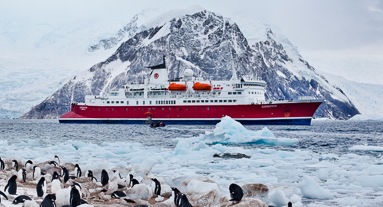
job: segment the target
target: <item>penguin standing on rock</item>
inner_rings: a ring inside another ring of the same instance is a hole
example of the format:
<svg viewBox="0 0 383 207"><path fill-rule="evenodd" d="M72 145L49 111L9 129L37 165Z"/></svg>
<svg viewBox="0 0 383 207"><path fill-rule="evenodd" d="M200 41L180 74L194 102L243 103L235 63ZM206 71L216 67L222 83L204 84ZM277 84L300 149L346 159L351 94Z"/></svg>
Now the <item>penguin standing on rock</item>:
<svg viewBox="0 0 383 207"><path fill-rule="evenodd" d="M9 193L11 195L16 195L17 189L17 185L16 181L17 177L16 175L13 175L8 181L7 185L5 186L4 191Z"/></svg>
<svg viewBox="0 0 383 207"><path fill-rule="evenodd" d="M231 199L228 201L232 201L237 203L240 202L243 197L244 194L242 189L239 185L232 183L229 187L230 195Z"/></svg>
<svg viewBox="0 0 383 207"><path fill-rule="evenodd" d="M108 184L109 180L109 176L106 170L104 168L101 173L101 184L104 186Z"/></svg>
<svg viewBox="0 0 383 207"><path fill-rule="evenodd" d="M48 194L48 196L47 194L40 205L40 207L56 207L56 203L55 202L56 198L55 194Z"/></svg>
<svg viewBox="0 0 383 207"><path fill-rule="evenodd" d="M55 171L53 174L51 184L51 193L55 194L57 191L61 189L61 183L58 173Z"/></svg>
<svg viewBox="0 0 383 207"><path fill-rule="evenodd" d="M40 177L41 177L41 168L38 166L34 166L33 168L32 179L34 180Z"/></svg>
<svg viewBox="0 0 383 207"><path fill-rule="evenodd" d="M19 170L18 173L17 178L18 176L18 181L23 182L25 183L26 181L26 170L23 168Z"/></svg>
<svg viewBox="0 0 383 207"><path fill-rule="evenodd" d="M171 188L174 194L174 204L178 207L179 207L180 201L182 194L179 190L178 188L173 188L173 187Z"/></svg>
<svg viewBox="0 0 383 207"><path fill-rule="evenodd" d="M32 170L33 166L33 161L29 160L25 163L25 169L28 171Z"/></svg>
<svg viewBox="0 0 383 207"><path fill-rule="evenodd" d="M12 167L15 168L16 171L20 170L18 168L18 164L17 160L12 160Z"/></svg>
<svg viewBox="0 0 383 207"><path fill-rule="evenodd" d="M155 185L154 194L158 196L162 195L161 194L161 187L160 182L155 178L150 179L153 181L154 181Z"/></svg>
<svg viewBox="0 0 383 207"><path fill-rule="evenodd" d="M47 187L45 177L41 177L39 181L36 186L37 196L39 197L43 197L46 192Z"/></svg>

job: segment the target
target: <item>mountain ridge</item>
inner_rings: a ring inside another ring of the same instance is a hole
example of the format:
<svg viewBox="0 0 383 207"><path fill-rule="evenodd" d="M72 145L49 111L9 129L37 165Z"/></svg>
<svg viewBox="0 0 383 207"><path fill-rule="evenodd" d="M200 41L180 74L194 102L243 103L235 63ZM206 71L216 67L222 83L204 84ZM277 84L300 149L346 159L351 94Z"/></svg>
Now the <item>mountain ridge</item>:
<svg viewBox="0 0 383 207"><path fill-rule="evenodd" d="M236 68L239 76L245 76L260 77L268 83L266 98L275 100L282 99L296 99L302 96L310 96L326 100L318 110L315 116L343 119L347 119L358 113L358 111L344 93L330 85L326 79L318 74L299 54L297 50L293 52L285 50L287 40L283 40L285 45L276 41L276 37L270 27L266 31L266 40L250 45L237 24L215 13L204 10L196 13L176 17L160 25L138 32L119 46L115 53L104 61L93 66L81 76L68 82L51 96L24 115L23 118L55 118L69 110L70 102L82 102L85 95L90 94L97 95L101 93L108 93L111 89L116 89L129 82L141 80L148 75L148 71L145 67L160 62L163 53L168 56L169 79L179 77L183 69L192 68L197 76L215 80L220 79L227 80L231 78L232 67Z"/></svg>

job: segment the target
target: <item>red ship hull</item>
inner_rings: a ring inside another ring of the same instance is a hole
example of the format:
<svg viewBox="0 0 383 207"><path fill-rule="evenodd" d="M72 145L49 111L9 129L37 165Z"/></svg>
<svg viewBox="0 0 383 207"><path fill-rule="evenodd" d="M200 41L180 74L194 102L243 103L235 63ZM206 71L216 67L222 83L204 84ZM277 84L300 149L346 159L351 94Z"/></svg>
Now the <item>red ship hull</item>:
<svg viewBox="0 0 383 207"><path fill-rule="evenodd" d="M142 106L98 106L81 104L71 104L71 111L62 115L59 119L59 123L115 123L138 124L143 124L147 119L148 113L150 113L153 121L162 121L168 124L216 124L225 116L229 116L243 124L280 124L303 125L310 125L312 117L316 110L322 102L320 101L299 101L297 102L285 102L265 104L233 105L180 105Z"/></svg>

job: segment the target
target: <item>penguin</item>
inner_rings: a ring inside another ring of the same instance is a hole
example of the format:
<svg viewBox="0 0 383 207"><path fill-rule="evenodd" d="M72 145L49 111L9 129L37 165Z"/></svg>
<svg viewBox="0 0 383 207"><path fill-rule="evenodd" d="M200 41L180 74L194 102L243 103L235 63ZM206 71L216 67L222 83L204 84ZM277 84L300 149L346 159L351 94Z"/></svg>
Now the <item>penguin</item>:
<svg viewBox="0 0 383 207"><path fill-rule="evenodd" d="M4 192L0 191L0 196L1 194L7 201L8 199L8 198ZM0 204L1 202L1 196L0 197Z"/></svg>
<svg viewBox="0 0 383 207"><path fill-rule="evenodd" d="M29 196L23 195L19 195L21 196L17 196L13 201L12 204L15 204L24 203L25 200L32 200Z"/></svg>
<svg viewBox="0 0 383 207"><path fill-rule="evenodd" d="M72 185L71 187L70 196L70 205L76 207L79 205L81 205L81 198L79 190L76 187L76 185Z"/></svg>
<svg viewBox="0 0 383 207"><path fill-rule="evenodd" d="M32 179L34 180L40 177L41 177L41 168L38 166L34 166L33 168Z"/></svg>
<svg viewBox="0 0 383 207"><path fill-rule="evenodd" d="M48 196L47 194L40 205L40 207L56 207L56 203L55 202L56 198L55 194L48 194Z"/></svg>
<svg viewBox="0 0 383 207"><path fill-rule="evenodd" d="M16 181L17 177L18 176L14 175L10 178L9 179L6 186L5 185L4 191L7 192L12 195L16 195L17 189L17 185Z"/></svg>
<svg viewBox="0 0 383 207"><path fill-rule="evenodd" d="M28 160L25 164L24 166L27 171L32 170L32 168L33 162L30 160Z"/></svg>
<svg viewBox="0 0 383 207"><path fill-rule="evenodd" d="M69 172L66 167L63 167L62 170L63 174L62 172L63 182L64 184L68 181L70 177L69 176Z"/></svg>
<svg viewBox="0 0 383 207"><path fill-rule="evenodd" d="M18 164L17 160L12 160L12 167L14 167L16 171L20 170L18 168Z"/></svg>
<svg viewBox="0 0 383 207"><path fill-rule="evenodd" d="M134 185L139 184L138 180L134 179L133 175L131 174L129 174L130 180L129 185L131 189Z"/></svg>
<svg viewBox="0 0 383 207"><path fill-rule="evenodd" d="M180 202L181 196L182 193L180 192L178 188L173 187L171 188L174 194L174 204L178 207Z"/></svg>
<svg viewBox="0 0 383 207"><path fill-rule="evenodd" d="M51 184L51 193L55 194L57 191L61 189L61 181L59 176L57 172L55 171L53 174Z"/></svg>
<svg viewBox="0 0 383 207"><path fill-rule="evenodd" d="M182 194L180 199L179 202L179 207L193 207L190 203L186 195L184 194Z"/></svg>
<svg viewBox="0 0 383 207"><path fill-rule="evenodd" d="M90 178L92 180L89 180L93 182L94 179L97 183L98 182L97 177L96 179L93 175L93 171L89 170L88 170L86 174L86 177Z"/></svg>
<svg viewBox="0 0 383 207"><path fill-rule="evenodd" d="M37 196L39 197L43 197L44 195L45 194L46 194L47 187L45 177L41 177L36 186Z"/></svg>
<svg viewBox="0 0 383 207"><path fill-rule="evenodd" d="M154 194L158 196L162 195L161 194L161 186L159 181L155 178L151 178L151 180L153 180L155 184Z"/></svg>
<svg viewBox="0 0 383 207"><path fill-rule="evenodd" d="M75 166L75 171L74 169L75 173L76 178L77 177L81 177L82 173L81 169L77 163Z"/></svg>
<svg viewBox="0 0 383 207"><path fill-rule="evenodd" d="M23 168L19 170L18 173L17 177L18 181L23 182L25 183L26 181L26 170Z"/></svg>
<svg viewBox="0 0 383 207"><path fill-rule="evenodd" d="M1 158L0 156L0 170L5 170L5 163L4 162Z"/></svg>
<svg viewBox="0 0 383 207"><path fill-rule="evenodd" d="M111 195L112 198L119 198L126 197L127 196L125 192L121 191L114 191Z"/></svg>
<svg viewBox="0 0 383 207"><path fill-rule="evenodd" d="M240 202L243 197L244 194L242 188L238 185L234 183L233 183L229 186L229 190L231 199L228 201Z"/></svg>
<svg viewBox="0 0 383 207"><path fill-rule="evenodd" d="M60 160L58 156L56 154L54 157L54 162L56 162L56 164L60 165L58 164L60 164Z"/></svg>
<svg viewBox="0 0 383 207"><path fill-rule="evenodd" d="M107 183L108 185L109 179L109 177L107 171L103 169L101 173L101 183L104 187Z"/></svg>

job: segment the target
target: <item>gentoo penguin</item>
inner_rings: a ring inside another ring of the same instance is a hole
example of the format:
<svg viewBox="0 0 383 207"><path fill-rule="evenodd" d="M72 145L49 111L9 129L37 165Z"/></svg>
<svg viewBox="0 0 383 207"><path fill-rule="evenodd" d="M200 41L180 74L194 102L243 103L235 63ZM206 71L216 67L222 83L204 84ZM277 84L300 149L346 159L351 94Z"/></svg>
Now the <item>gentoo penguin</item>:
<svg viewBox="0 0 383 207"><path fill-rule="evenodd" d="M174 194L174 204L178 207L180 203L180 201L182 194L179 190L178 188L173 187L171 188Z"/></svg>
<svg viewBox="0 0 383 207"><path fill-rule="evenodd" d="M70 205L75 207L79 205L81 205L81 198L79 190L76 187L76 185L72 185L71 187L70 196Z"/></svg>
<svg viewBox="0 0 383 207"><path fill-rule="evenodd" d="M39 197L43 197L44 195L45 194L46 194L47 187L45 177L41 177L36 186L37 196Z"/></svg>
<svg viewBox="0 0 383 207"><path fill-rule="evenodd" d="M66 167L63 167L62 170L63 183L65 184L69 179L70 177L69 176L69 172Z"/></svg>
<svg viewBox="0 0 383 207"><path fill-rule="evenodd" d="M51 184L51 193L54 194L59 190L61 189L61 183L58 173L55 171L53 174Z"/></svg>
<svg viewBox="0 0 383 207"><path fill-rule="evenodd" d="M12 195L16 195L17 189L17 185L16 181L17 177L16 175L13 175L8 181L7 185L5 186L4 191L7 192Z"/></svg>
<svg viewBox="0 0 383 207"><path fill-rule="evenodd" d="M109 177L107 171L103 169L101 173L101 183L104 187L107 183L108 185L109 179Z"/></svg>
<svg viewBox="0 0 383 207"><path fill-rule="evenodd" d="M15 204L24 203L25 200L32 200L29 196L25 195L19 195L21 196L17 196L13 201L12 204Z"/></svg>
<svg viewBox="0 0 383 207"><path fill-rule="evenodd" d="M41 178L41 168L38 166L34 166L33 168L32 179L34 180L39 178L40 176Z"/></svg>
<svg viewBox="0 0 383 207"><path fill-rule="evenodd" d="M228 201L240 202L243 197L244 194L242 189L239 185L232 183L229 187L230 195L231 199Z"/></svg>
<svg viewBox="0 0 383 207"><path fill-rule="evenodd" d="M126 193L122 191L114 191L111 195L112 198L119 198L126 197Z"/></svg>
<svg viewBox="0 0 383 207"><path fill-rule="evenodd" d="M158 196L162 195L161 194L161 186L159 181L155 178L151 178L151 180L153 180L155 184L154 194Z"/></svg>
<svg viewBox="0 0 383 207"><path fill-rule="evenodd" d="M60 165L60 160L58 156L56 154L54 157L54 161L59 165Z"/></svg>
<svg viewBox="0 0 383 207"><path fill-rule="evenodd" d="M47 194L40 205L40 207L56 207L56 203L55 202L56 198L55 194Z"/></svg>
<svg viewBox="0 0 383 207"><path fill-rule="evenodd" d="M193 207L190 203L186 195L184 194L182 194L179 202L179 207Z"/></svg>
<svg viewBox="0 0 383 207"><path fill-rule="evenodd" d="M18 173L17 177L19 182L26 182L26 170L23 168L19 170Z"/></svg>
<svg viewBox="0 0 383 207"><path fill-rule="evenodd" d="M33 162L30 160L28 160L25 164L25 169L28 171L32 170L33 166Z"/></svg>
<svg viewBox="0 0 383 207"><path fill-rule="evenodd" d="M131 174L129 174L130 180L129 185L131 189L134 185L139 184L138 180L134 179L133 175Z"/></svg>
<svg viewBox="0 0 383 207"><path fill-rule="evenodd" d="M98 182L97 178L94 177L93 172L94 171L88 170L86 174L86 177L90 178L92 180L89 180L93 182L94 179L97 183Z"/></svg>
<svg viewBox="0 0 383 207"><path fill-rule="evenodd" d="M12 167L15 168L16 171L20 170L18 168L18 164L17 160L12 160Z"/></svg>
<svg viewBox="0 0 383 207"><path fill-rule="evenodd" d="M74 168L75 174L76 177L81 177L82 173L81 169L78 164L75 164L75 170Z"/></svg>
<svg viewBox="0 0 383 207"><path fill-rule="evenodd" d="M8 198L4 192L0 191L0 196L1 194L7 201L8 199ZM1 202L1 196L0 197L0 204Z"/></svg>
<svg viewBox="0 0 383 207"><path fill-rule="evenodd" d="M0 156L0 170L4 170L5 168L5 164L3 160L2 160Z"/></svg>

